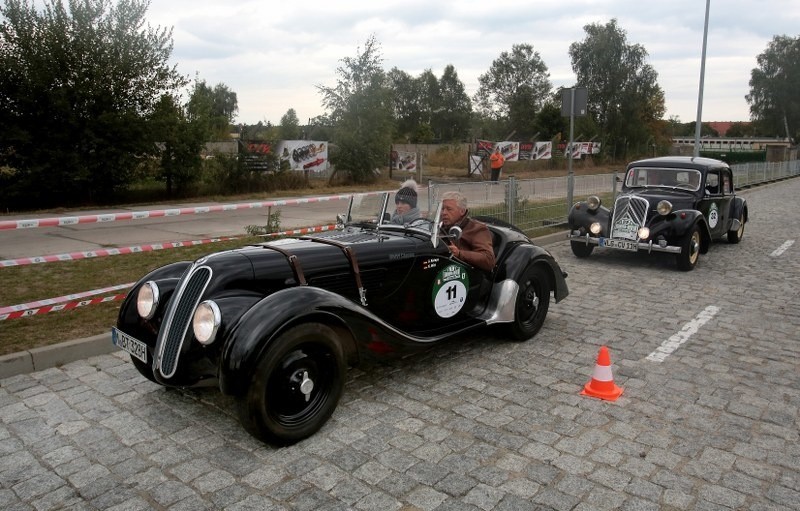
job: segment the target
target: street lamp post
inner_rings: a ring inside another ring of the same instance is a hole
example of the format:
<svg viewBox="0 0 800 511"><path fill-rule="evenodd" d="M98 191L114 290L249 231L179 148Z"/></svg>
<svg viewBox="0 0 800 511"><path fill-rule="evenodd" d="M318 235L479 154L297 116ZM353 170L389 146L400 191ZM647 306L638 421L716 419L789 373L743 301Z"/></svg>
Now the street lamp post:
<svg viewBox="0 0 800 511"><path fill-rule="evenodd" d="M710 0L706 0L705 20L702 50L701 61L701 66L698 101L695 134L694 153L694 157L698 157L700 150L700 139L702 119L703 94L704 86L705 62L706 58L707 40L710 5Z"/></svg>

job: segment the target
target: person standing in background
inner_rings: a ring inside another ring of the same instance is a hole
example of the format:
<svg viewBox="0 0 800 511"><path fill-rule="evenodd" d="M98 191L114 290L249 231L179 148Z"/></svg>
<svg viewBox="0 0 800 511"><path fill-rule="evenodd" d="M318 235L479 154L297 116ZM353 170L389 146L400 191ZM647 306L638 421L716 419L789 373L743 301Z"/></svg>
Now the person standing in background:
<svg viewBox="0 0 800 511"><path fill-rule="evenodd" d="M505 159L501 152L499 147L496 147L494 153L490 156L491 176L491 181L496 182L498 181L503 166L505 162Z"/></svg>

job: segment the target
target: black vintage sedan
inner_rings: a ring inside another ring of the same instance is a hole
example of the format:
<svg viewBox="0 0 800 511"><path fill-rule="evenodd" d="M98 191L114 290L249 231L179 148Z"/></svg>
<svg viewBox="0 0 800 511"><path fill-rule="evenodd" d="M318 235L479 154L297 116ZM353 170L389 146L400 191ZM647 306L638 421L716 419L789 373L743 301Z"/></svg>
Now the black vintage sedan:
<svg viewBox="0 0 800 511"><path fill-rule="evenodd" d="M572 252L579 258L589 257L595 247L627 251L665 252L675 255L677 266L680 270L688 271L694 268L701 254L707 253L712 241L727 238L728 243L739 243L743 236L745 223L748 219L748 208L745 200L735 194L732 171L726 163L715 159L686 157L661 157L632 162L627 166L621 192L610 209L603 206L596 195L573 205L568 216Z"/></svg>
<svg viewBox="0 0 800 511"><path fill-rule="evenodd" d="M256 438L279 444L291 443L314 434L331 416L343 390L347 367L369 359L381 359L426 349L439 342L488 325L503 336L515 340L528 340L542 328L552 295L557 303L568 295L565 275L553 257L514 227L500 222L489 225L498 262L491 272L480 271L451 256L446 240L453 234L440 232L441 205L430 215L404 225L392 225L386 221L389 193L354 196L335 231L257 244L159 268L138 280L121 306L116 327L112 329L113 343L130 354L134 366L148 379L164 386L185 387L216 384L223 393L235 396L241 424Z"/></svg>

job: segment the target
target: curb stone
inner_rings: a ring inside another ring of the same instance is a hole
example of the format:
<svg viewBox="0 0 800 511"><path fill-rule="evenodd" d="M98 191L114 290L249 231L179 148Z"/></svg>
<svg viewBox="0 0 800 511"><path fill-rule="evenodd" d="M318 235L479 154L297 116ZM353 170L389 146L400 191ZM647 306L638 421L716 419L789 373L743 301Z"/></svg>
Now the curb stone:
<svg viewBox="0 0 800 511"><path fill-rule="evenodd" d="M16 353L0 356L0 379L43 370L98 355L109 354L119 349L111 343L110 332L81 339L72 340L48 346L40 347ZM543 246L558 242L566 239L567 230L532 239L536 245Z"/></svg>

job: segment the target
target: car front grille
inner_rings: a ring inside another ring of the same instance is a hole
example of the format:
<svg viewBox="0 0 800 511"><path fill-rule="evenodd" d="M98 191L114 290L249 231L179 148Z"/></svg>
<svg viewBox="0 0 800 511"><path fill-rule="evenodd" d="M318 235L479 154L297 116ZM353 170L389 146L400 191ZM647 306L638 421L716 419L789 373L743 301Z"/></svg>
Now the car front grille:
<svg viewBox="0 0 800 511"><path fill-rule="evenodd" d="M160 373L165 379L173 376L177 368L178 358L189 329L193 313L211 277L211 269L205 266L192 269L181 281L168 308L163 327L159 333L158 342L158 357L157 361Z"/></svg>
<svg viewBox="0 0 800 511"><path fill-rule="evenodd" d="M645 226L647 218L647 212L649 208L649 202L644 198L633 196L621 196L616 199L611 226L611 238L623 237L624 238L630 238L630 236L617 232L617 226L627 218L638 227Z"/></svg>

